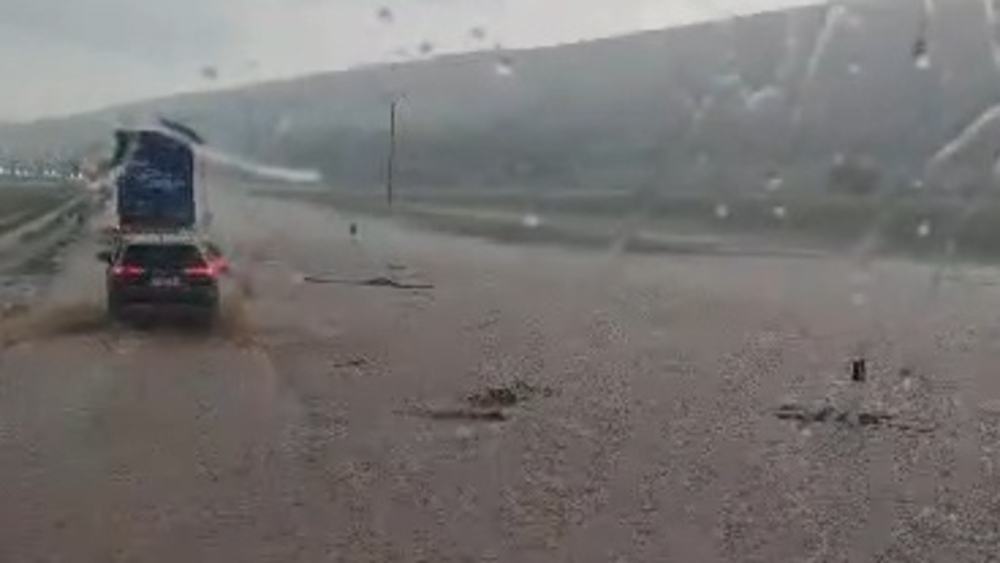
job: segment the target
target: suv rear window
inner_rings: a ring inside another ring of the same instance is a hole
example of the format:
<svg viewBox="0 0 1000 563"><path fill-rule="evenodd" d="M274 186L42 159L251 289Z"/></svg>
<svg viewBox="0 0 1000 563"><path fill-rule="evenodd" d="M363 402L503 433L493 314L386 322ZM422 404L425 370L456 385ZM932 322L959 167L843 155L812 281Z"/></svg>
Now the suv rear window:
<svg viewBox="0 0 1000 563"><path fill-rule="evenodd" d="M187 244L133 244L126 247L122 260L123 264L147 268L166 269L181 269L198 266L203 266L205 262L200 251L196 246Z"/></svg>

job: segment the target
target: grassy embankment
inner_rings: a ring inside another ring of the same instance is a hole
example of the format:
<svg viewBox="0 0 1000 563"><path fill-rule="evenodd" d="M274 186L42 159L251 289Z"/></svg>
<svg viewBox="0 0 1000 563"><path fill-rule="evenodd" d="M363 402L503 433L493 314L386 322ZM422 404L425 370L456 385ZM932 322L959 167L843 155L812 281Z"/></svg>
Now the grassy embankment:
<svg viewBox="0 0 1000 563"><path fill-rule="evenodd" d="M0 234L14 229L42 216L65 202L78 192L73 188L69 186L37 185L39 186L21 184L13 185L0 185Z"/></svg>

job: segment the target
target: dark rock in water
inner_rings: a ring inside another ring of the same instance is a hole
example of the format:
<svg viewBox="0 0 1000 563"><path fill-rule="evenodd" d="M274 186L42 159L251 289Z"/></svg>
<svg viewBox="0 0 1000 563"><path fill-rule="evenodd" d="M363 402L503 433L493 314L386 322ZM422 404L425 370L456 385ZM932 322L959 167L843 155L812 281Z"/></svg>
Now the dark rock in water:
<svg viewBox="0 0 1000 563"><path fill-rule="evenodd" d="M468 402L473 405L484 408L491 407L507 407L512 406L519 402L519 397L511 388L491 388L482 393L477 393L468 397Z"/></svg>
<svg viewBox="0 0 1000 563"><path fill-rule="evenodd" d="M500 407L510 407L538 396L549 397L554 394L553 390L547 387L540 387L521 380L516 380L511 385L488 388L481 392L470 395L467 399L468 404L481 408Z"/></svg>
<svg viewBox="0 0 1000 563"><path fill-rule="evenodd" d="M855 382L865 382L867 379L867 369L866 360L862 358L863 359L856 359L851 362L851 379Z"/></svg>

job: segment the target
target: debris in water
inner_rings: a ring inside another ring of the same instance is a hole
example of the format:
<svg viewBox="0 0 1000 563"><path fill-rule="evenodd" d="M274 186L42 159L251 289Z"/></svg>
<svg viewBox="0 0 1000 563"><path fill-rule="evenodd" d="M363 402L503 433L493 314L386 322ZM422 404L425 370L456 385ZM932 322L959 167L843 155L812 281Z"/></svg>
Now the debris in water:
<svg viewBox="0 0 1000 563"><path fill-rule="evenodd" d="M538 386L519 379L514 381L511 385L488 388L481 392L470 395L465 399L469 404L480 408L503 407L510 407L540 395L546 397L554 396L554 392L550 387Z"/></svg>
<svg viewBox="0 0 1000 563"><path fill-rule="evenodd" d="M432 289L434 285L426 284L415 284L400 282L394 279L382 276L371 278L362 282L360 285L376 287L388 287L400 289Z"/></svg>
<svg viewBox="0 0 1000 563"><path fill-rule="evenodd" d="M509 416L501 409L448 408L437 408L419 407L400 411L400 414L425 418L441 421L465 421L488 422L503 422L509 420Z"/></svg>
<svg viewBox="0 0 1000 563"><path fill-rule="evenodd" d="M354 358L349 360L335 363L331 366L335 369L358 368L366 366L368 364L368 360L361 358Z"/></svg>
<svg viewBox="0 0 1000 563"><path fill-rule="evenodd" d="M360 286L381 287L388 287L398 289L432 289L435 287L430 284L417 284L401 282L389 277L382 276L378 276L364 280L354 280L334 278L319 276L306 275L301 279L305 282L323 284L340 284Z"/></svg>
<svg viewBox="0 0 1000 563"><path fill-rule="evenodd" d="M922 426L897 421L895 415L886 412L868 411L862 411L854 412L837 409L827 404L812 408L794 404L780 405L773 414L780 420L796 422L800 424L800 429L804 434L812 424L831 424L854 428L890 428L903 431L909 431L923 433L929 433L934 431L934 427Z"/></svg>
<svg viewBox="0 0 1000 563"><path fill-rule="evenodd" d="M417 407L402 411L401 414L446 421L463 421L502 422L510 419L507 409L539 395L547 397L554 395L554 391L550 388L542 386L537 386L522 380L516 380L511 385L487 388L483 391L469 395L466 399L468 406L460 407Z"/></svg>
<svg viewBox="0 0 1000 563"><path fill-rule="evenodd" d="M835 412L832 406L827 405L811 410L798 405L787 404L779 406L775 413L776 417L782 420L792 420L804 422L824 422L832 418Z"/></svg>
<svg viewBox="0 0 1000 563"><path fill-rule="evenodd" d="M483 408L488 407L507 407L514 406L520 400L513 389L503 387L501 388L490 388L483 392L470 395L467 399L470 404L474 406Z"/></svg>

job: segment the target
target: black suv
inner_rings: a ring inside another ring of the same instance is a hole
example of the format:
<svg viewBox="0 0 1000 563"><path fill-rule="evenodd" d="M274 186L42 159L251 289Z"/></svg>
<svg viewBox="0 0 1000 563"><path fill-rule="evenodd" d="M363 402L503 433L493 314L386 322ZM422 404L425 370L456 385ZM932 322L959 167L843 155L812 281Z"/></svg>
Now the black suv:
<svg viewBox="0 0 1000 563"><path fill-rule="evenodd" d="M108 264L106 280L108 312L113 318L120 318L131 307L183 307L198 312L202 320L211 321L217 317L219 302L219 276L223 268L215 249L193 237L164 234L130 235L121 238L113 251L101 252L98 256Z"/></svg>

